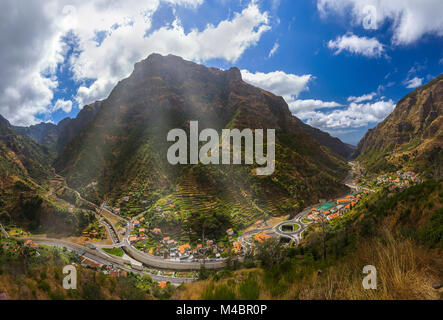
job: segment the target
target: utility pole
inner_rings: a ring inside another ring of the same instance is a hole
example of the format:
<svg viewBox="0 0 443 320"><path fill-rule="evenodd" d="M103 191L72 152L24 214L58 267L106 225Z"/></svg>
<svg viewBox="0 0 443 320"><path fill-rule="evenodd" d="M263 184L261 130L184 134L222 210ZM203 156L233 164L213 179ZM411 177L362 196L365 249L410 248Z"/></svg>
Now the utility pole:
<svg viewBox="0 0 443 320"><path fill-rule="evenodd" d="M326 218L323 212L322 214L322 232L323 240L322 238L323 246L323 260L326 261L326 240L325 223Z"/></svg>

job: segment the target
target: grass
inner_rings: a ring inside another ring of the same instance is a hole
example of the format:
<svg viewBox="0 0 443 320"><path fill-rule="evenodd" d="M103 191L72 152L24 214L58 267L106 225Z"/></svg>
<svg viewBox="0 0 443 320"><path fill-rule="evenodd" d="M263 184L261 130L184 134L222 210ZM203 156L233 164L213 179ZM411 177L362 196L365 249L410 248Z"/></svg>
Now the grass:
<svg viewBox="0 0 443 320"><path fill-rule="evenodd" d="M120 248L105 248L102 250L110 254L120 257L122 257L124 254L123 250Z"/></svg>

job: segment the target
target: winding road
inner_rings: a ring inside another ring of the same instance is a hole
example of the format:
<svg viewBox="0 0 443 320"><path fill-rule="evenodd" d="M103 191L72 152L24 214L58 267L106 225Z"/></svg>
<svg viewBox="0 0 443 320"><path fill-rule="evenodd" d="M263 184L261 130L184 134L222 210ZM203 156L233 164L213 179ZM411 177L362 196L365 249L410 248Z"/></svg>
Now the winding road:
<svg viewBox="0 0 443 320"><path fill-rule="evenodd" d="M121 248L131 258L145 265L156 268L161 269L181 271L187 271L200 270L203 265L207 269L220 269L226 267L226 259L198 260L181 260L166 259L139 251L130 244L129 237L133 223L141 214L129 220L116 214L107 208L105 202L99 207L95 204L81 197L80 193L68 187L71 190L83 201L91 205L101 217L100 221L106 228L113 242L113 245L96 245L96 249L86 248L85 251L83 246L73 243L56 239L41 238L35 237L27 238L39 243L52 246L65 247L70 250L77 252L84 249L84 256L101 264L113 265L125 270L141 274L146 274L147 272L128 266L128 260L108 254L103 251L104 248ZM270 226L265 228L252 230L244 233L238 238L242 243L246 244L246 238L258 233L270 231L279 237L289 239L297 243L301 242L302 234L311 223L304 223L302 220L310 213L313 206L306 208L292 219L283 221L274 226ZM126 233L121 240L113 225L101 212L105 211L111 215L127 224ZM193 281L193 278L182 278L168 277L151 274L150 275L154 281L168 281L174 284L178 284ZM350 188L358 190L360 186L351 184L354 169L352 165L352 169L345 182ZM287 224L298 225L298 229L294 231L288 232L282 230L282 226ZM0 231L7 234L1 225Z"/></svg>

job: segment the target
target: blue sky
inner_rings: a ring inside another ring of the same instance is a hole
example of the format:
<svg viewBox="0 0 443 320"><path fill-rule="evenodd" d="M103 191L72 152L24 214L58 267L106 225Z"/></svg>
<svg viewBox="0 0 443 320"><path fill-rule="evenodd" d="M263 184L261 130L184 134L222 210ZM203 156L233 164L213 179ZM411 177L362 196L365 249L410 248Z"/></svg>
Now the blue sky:
<svg viewBox="0 0 443 320"><path fill-rule="evenodd" d="M241 70L245 81L283 96L294 114L302 120L352 144L356 144L366 131L374 126L391 112L398 100L417 86L424 83L443 72L443 17L435 12L443 12L443 1L433 0L380 1L372 0L309 0L303 1L281 0L256 1L252 0L177 0L123 1L117 5L110 0L88 1L78 0L68 7L64 0L52 3L53 15L49 14L41 2L30 1L35 21L19 21L28 15L25 11L15 19L7 19L5 24L10 24L9 33L19 30L24 39L12 39L6 34L0 34L2 44L0 54L6 56L5 73L18 76L7 83L1 82L0 113L16 124L27 125L44 121L58 122L67 116L74 117L84 105L106 97L117 82L131 73L133 64L154 52L176 54L205 65L226 69L235 65ZM7 0L2 12L10 10L23 0L11 1ZM33 50L33 54L25 52L17 54L21 47ZM19 80L18 75L29 74L28 81Z"/></svg>

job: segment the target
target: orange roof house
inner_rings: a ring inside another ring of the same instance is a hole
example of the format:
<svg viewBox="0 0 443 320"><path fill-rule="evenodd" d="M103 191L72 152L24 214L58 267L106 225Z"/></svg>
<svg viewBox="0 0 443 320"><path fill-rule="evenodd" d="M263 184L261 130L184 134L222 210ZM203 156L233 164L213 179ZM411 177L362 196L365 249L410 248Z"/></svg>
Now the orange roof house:
<svg viewBox="0 0 443 320"><path fill-rule="evenodd" d="M158 233L156 234L161 233L161 229L159 228L155 228L151 231L154 233Z"/></svg>
<svg viewBox="0 0 443 320"><path fill-rule="evenodd" d="M328 217L330 220L335 218L339 217L339 214L337 213L335 213L328 216Z"/></svg>
<svg viewBox="0 0 443 320"><path fill-rule="evenodd" d="M343 199L339 199L338 198L337 203L346 203L351 201L351 199L347 198L341 198Z"/></svg>
<svg viewBox="0 0 443 320"><path fill-rule="evenodd" d="M179 250L181 254L182 252L182 254L187 250L192 248L190 246L187 242L186 244L179 246Z"/></svg>
<svg viewBox="0 0 443 320"><path fill-rule="evenodd" d="M164 236L163 241L169 241L170 239L170 237L165 237Z"/></svg>
<svg viewBox="0 0 443 320"><path fill-rule="evenodd" d="M236 253L240 251L241 251L242 247L241 245L241 241L236 241L234 244L234 250Z"/></svg>
<svg viewBox="0 0 443 320"><path fill-rule="evenodd" d="M144 233L145 232L145 228L140 228L139 231L140 233Z"/></svg>
<svg viewBox="0 0 443 320"><path fill-rule="evenodd" d="M29 246L34 242L31 240L26 240L24 244L25 246Z"/></svg>
<svg viewBox="0 0 443 320"><path fill-rule="evenodd" d="M162 289L166 287L167 285L168 284L164 281L163 281L159 282L160 289L161 287Z"/></svg>
<svg viewBox="0 0 443 320"><path fill-rule="evenodd" d="M137 237L135 236L131 236L129 239L130 242L134 242L137 241Z"/></svg>
<svg viewBox="0 0 443 320"><path fill-rule="evenodd" d="M262 242L270 238L270 236L266 234L262 233L260 233L255 235L254 234L254 239L259 242Z"/></svg>

